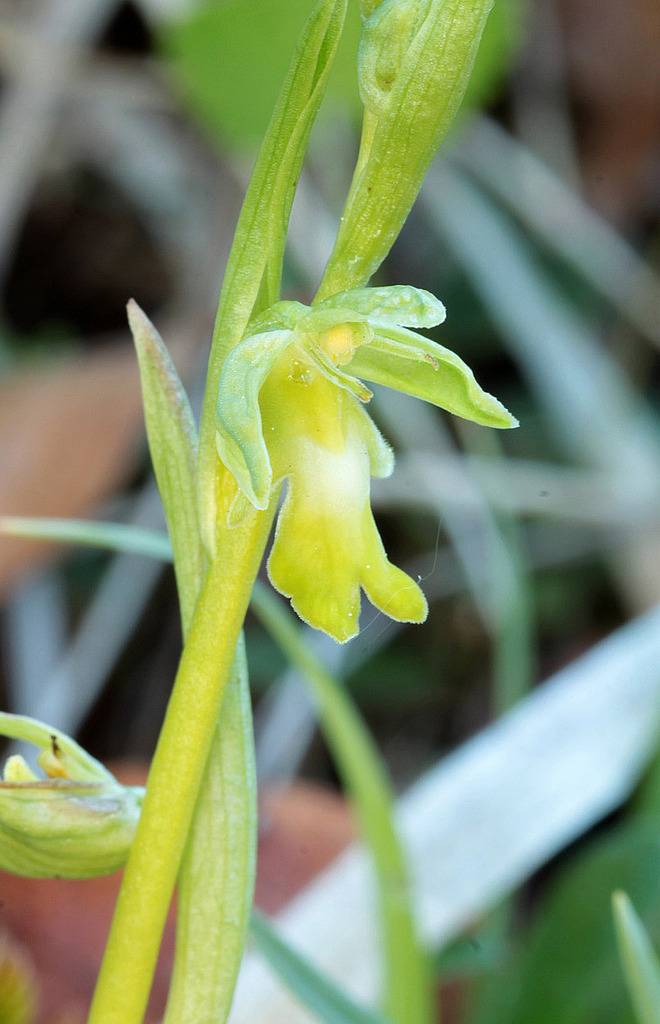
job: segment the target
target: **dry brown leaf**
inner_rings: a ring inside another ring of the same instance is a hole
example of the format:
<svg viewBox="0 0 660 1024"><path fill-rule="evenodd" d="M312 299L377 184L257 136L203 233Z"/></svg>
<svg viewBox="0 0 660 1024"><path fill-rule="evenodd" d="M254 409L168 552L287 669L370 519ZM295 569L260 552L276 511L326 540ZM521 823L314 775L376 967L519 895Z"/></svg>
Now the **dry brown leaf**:
<svg viewBox="0 0 660 1024"><path fill-rule="evenodd" d="M126 480L135 463L143 428L137 366L132 348L124 344L103 352L56 363L47 367L14 372L0 380L0 514L74 517L88 515ZM0 594L26 569L53 556L53 547L29 540L1 537L0 542Z"/></svg>

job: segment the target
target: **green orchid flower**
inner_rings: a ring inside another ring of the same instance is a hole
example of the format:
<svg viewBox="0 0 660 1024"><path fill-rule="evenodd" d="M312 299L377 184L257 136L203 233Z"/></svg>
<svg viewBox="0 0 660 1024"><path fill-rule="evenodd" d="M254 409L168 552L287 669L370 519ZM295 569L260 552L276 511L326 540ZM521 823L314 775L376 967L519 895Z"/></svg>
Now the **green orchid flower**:
<svg viewBox="0 0 660 1024"><path fill-rule="evenodd" d="M229 353L221 373L217 405L217 451L247 500L257 509L266 509L282 481L289 482L267 567L272 584L291 601L300 618L343 643L358 633L361 588L376 607L397 621L422 622L427 616L427 604L419 585L387 559L370 507L370 478L390 476L394 463L392 451L363 407L373 395L364 380L411 394L455 414L487 426L507 429L518 424L498 400L482 390L464 362L453 352L413 330L437 326L445 319L445 307L430 293L410 286L357 289L335 295L313 306L287 301L278 302L250 324L248 336Z"/></svg>
<svg viewBox="0 0 660 1024"><path fill-rule="evenodd" d="M41 749L36 762L44 775L37 775L21 755L12 755L6 762L0 786L0 869L27 877L89 878L111 873L124 865L138 822L143 795L141 787L126 787L68 736L36 720L23 716L0 713L0 735L30 743Z"/></svg>

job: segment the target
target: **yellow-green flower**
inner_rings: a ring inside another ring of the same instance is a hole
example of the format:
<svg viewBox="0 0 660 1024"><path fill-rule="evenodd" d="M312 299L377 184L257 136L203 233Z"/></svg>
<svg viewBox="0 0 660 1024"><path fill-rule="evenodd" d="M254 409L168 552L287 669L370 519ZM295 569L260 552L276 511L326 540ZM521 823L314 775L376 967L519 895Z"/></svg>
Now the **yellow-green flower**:
<svg viewBox="0 0 660 1024"><path fill-rule="evenodd" d="M0 713L0 735L28 742L41 749L37 761L44 775L40 777L19 754L7 759L0 787L0 868L14 874L32 877L88 878L113 872L125 863L139 818L143 792L140 787L124 787L99 763L70 738L42 723L27 717Z"/></svg>
<svg viewBox="0 0 660 1024"><path fill-rule="evenodd" d="M416 582L388 561L370 508L370 477L386 477L393 471L393 453L363 407L373 395L361 378L422 398L455 414L488 426L507 428L518 424L497 399L482 390L469 369L456 354L408 328L427 328L441 323L446 313L441 303L426 291L404 286L355 290L334 296L311 308L295 302L279 302L252 323L249 335L227 356L220 382L217 409L217 447L221 459L234 476L244 496L258 509L268 508L274 489L284 480L289 482L268 564L271 581L304 620L344 643L358 632L361 588L378 608L397 621L420 622L427 616L426 599Z"/></svg>

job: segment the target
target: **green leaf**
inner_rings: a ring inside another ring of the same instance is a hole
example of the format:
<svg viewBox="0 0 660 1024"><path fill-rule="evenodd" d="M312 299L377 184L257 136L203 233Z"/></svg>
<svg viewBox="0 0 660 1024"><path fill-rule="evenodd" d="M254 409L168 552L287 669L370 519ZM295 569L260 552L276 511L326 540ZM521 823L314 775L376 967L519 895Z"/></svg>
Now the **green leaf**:
<svg viewBox="0 0 660 1024"><path fill-rule="evenodd" d="M232 672L222 704L221 715L209 756L179 876L177 912L176 958L163 1024L209 1021L220 1024L228 1018L241 959L252 905L256 853L256 779L250 694L243 638L240 638Z"/></svg>
<svg viewBox="0 0 660 1024"><path fill-rule="evenodd" d="M257 509L266 509L269 505L272 480L272 467L263 434L259 397L261 389L276 360L292 342L294 335L288 330L267 332L249 337L232 350L225 363L220 383L217 402L217 428L216 441L218 453L223 463L232 473L243 491Z"/></svg>
<svg viewBox="0 0 660 1024"><path fill-rule="evenodd" d="M444 306L437 298L427 291L412 286L397 285L393 286L355 289L331 296L314 308L320 309L340 307L355 310L377 323L387 326L401 326L415 328L430 328L440 324L446 319L446 311Z"/></svg>
<svg viewBox="0 0 660 1024"><path fill-rule="evenodd" d="M152 463L165 513L174 555L175 571L179 593L182 620L187 623L192 617L203 567L203 550L201 545L197 509L196 465L196 428L188 400L173 363L158 332L137 304L132 299L128 306L128 315L139 362L145 419Z"/></svg>
<svg viewBox="0 0 660 1024"><path fill-rule="evenodd" d="M632 1002L635 1008L638 1024L657 1024L660 1019L660 964L652 946L647 932L626 894L622 892L616 892L612 900L620 954Z"/></svg>
<svg viewBox="0 0 660 1024"><path fill-rule="evenodd" d="M496 398L481 389L469 367L452 351L420 335L402 328L380 328L371 345L359 348L347 368L348 372L429 402L457 415L483 425L500 428L511 428L517 426L517 421Z"/></svg>
<svg viewBox="0 0 660 1024"><path fill-rule="evenodd" d="M295 996L324 1024L388 1024L385 1017L374 1011L365 1009L356 1004L310 963L280 938L264 916L254 910L251 921L251 933L257 947Z"/></svg>
<svg viewBox="0 0 660 1024"><path fill-rule="evenodd" d="M610 908L611 892L620 889L627 891L639 909L656 942L660 936L660 834L653 824L645 822L616 830L594 842L572 859L546 898L536 909L536 921L521 946L519 954L487 987L487 1001L471 1021L480 1024L574 1024L596 1021L600 1024L627 1024L631 1019L621 972Z"/></svg>
<svg viewBox="0 0 660 1024"><path fill-rule="evenodd" d="M378 75L381 60L392 65L385 77L387 96L383 94L384 83L361 82L362 93L367 99L360 154L334 247L319 292L319 299L366 284L385 258L408 216L432 157L450 127L464 97L492 0L402 0L402 5L412 13L410 42L400 52L388 33L396 34L396 1L388 0L375 9L365 24L361 55L361 75Z"/></svg>
<svg viewBox="0 0 660 1024"><path fill-rule="evenodd" d="M203 537L210 550L215 549L218 470L215 443L215 417L221 370L227 354L243 338L251 317L278 300L286 235L291 208L310 133L323 96L342 32L347 0L319 0L305 25L258 156L242 208L228 261L215 323L208 369L202 419L199 470Z"/></svg>

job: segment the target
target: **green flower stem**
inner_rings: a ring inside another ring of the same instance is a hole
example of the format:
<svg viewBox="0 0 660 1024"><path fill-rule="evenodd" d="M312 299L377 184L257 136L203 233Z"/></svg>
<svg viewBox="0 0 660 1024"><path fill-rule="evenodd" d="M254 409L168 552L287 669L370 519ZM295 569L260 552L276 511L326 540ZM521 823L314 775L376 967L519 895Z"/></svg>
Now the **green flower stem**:
<svg viewBox="0 0 660 1024"><path fill-rule="evenodd" d="M236 646L270 527L272 516L254 513L242 527L226 533L221 555L210 566L194 615L150 771L142 815L128 861L90 1015L88 1024L140 1024L145 1010L166 917L218 717L218 710L234 661Z"/></svg>
<svg viewBox="0 0 660 1024"><path fill-rule="evenodd" d="M252 594L252 608L291 662L299 668L311 687L315 697L322 729L357 814L362 832L374 864L383 932L385 979L384 1011L394 1024L429 1024L435 1017L430 970L426 955L418 936L411 903L406 862L394 822L394 802L386 770L378 752L346 692L327 672L305 645L298 627L279 599L258 583Z"/></svg>

